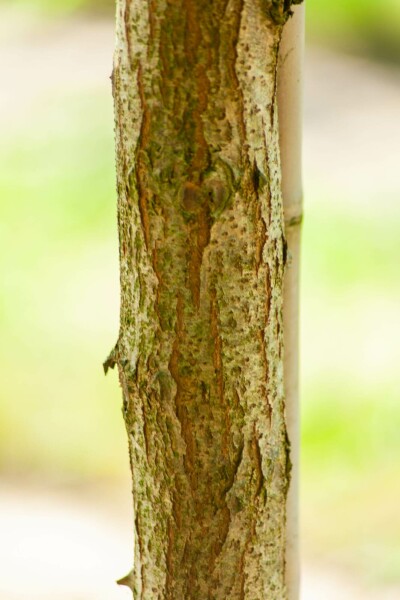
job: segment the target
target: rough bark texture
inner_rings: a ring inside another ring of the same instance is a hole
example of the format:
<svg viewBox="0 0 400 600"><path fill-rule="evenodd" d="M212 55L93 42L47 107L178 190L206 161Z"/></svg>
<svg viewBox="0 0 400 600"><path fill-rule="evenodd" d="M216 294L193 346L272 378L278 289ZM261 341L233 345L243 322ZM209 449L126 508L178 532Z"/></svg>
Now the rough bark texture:
<svg viewBox="0 0 400 600"><path fill-rule="evenodd" d="M290 466L285 419L283 372L282 287L286 250L281 192L276 101L277 59L281 34L291 3L281 0L117 0L117 40L113 78L116 119L117 168L121 282L121 324L118 342L104 367L118 365L123 395L123 410L129 441L133 483L135 538L134 569L125 581L131 588L135 598L181 600L215 599L282 600L287 596L285 585L285 506Z"/></svg>

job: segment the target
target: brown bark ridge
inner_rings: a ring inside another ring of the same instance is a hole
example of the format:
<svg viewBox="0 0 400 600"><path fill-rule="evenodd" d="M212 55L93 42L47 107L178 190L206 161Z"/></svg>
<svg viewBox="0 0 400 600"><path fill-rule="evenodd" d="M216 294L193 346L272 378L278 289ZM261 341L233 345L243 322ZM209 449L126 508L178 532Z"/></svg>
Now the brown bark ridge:
<svg viewBox="0 0 400 600"><path fill-rule="evenodd" d="M283 369L282 290L286 248L282 202L276 99L278 51L283 25L289 15L291 1L272 0L117 0L117 35L113 75L115 111L121 294L120 335L116 346L104 368L117 364L123 395L123 413L128 434L133 484L134 520L134 565L132 573L120 582L129 585L136 599L201 600L283 600L288 596L285 584L285 507L290 467L285 419Z"/></svg>

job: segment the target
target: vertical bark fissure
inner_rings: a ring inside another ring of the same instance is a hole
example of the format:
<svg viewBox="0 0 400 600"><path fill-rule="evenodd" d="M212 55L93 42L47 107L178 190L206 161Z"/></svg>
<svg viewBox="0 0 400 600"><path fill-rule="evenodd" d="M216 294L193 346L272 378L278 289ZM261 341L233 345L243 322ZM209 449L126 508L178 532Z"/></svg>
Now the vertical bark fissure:
<svg viewBox="0 0 400 600"><path fill-rule="evenodd" d="M144 159L146 152L150 130L150 117L144 94L142 68L140 61L137 68L137 86L141 104L142 114L142 119L139 139L139 143L135 161L136 167L136 182L133 180L133 185L137 184L140 217L146 246L148 250L150 239L150 226L147 205L149 200L148 195L146 176L147 169Z"/></svg>
<svg viewBox="0 0 400 600"><path fill-rule="evenodd" d="M117 33L113 82L116 118L117 177L121 275L121 323L118 345L107 365L118 364L125 400L124 418L129 436L135 513L135 560L131 585L137 598L184 600L213 599L283 600L286 596L284 573L285 503L288 480L283 384L282 299L284 244L277 120L275 107L277 54L284 18L289 9L281 2L242 0L118 0ZM270 14L278 9L281 21Z"/></svg>

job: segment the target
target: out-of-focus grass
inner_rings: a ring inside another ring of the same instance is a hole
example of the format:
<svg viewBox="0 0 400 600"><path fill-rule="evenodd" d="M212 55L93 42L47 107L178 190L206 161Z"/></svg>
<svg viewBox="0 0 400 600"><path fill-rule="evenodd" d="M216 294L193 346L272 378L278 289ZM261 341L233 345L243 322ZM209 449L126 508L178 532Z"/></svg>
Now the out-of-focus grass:
<svg viewBox="0 0 400 600"><path fill-rule="evenodd" d="M388 220L385 211L379 218L379 210L372 211L374 217L345 212L345 204L330 204L321 200L306 212L303 241L302 272L302 454L301 492L302 534L305 550L317 560L322 556L333 564L359 570L368 585L398 581L400 570L398 503L399 499L398 468L400 457L400 417L398 365L400 359L398 313L400 286L398 259L400 251L399 218Z"/></svg>
<svg viewBox="0 0 400 600"><path fill-rule="evenodd" d="M128 467L120 458L125 456L125 437L120 416L120 395L115 377L103 378L102 363L115 341L118 330L118 288L117 243L111 99L94 92L86 95L50 99L40 107L34 107L34 119L3 135L0 153L2 167L0 179L1 214L0 257L2 280L1 322L2 340L0 355L2 370L0 417L0 445L1 467L9 470L48 471L92 476L117 474Z"/></svg>

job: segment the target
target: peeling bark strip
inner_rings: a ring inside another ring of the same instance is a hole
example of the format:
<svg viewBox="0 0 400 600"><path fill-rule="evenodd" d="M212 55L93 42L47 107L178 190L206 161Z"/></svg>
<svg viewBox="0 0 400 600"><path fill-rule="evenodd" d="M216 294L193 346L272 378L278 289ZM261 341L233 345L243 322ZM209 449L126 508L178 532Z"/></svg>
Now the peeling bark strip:
<svg viewBox="0 0 400 600"><path fill-rule="evenodd" d="M290 0L117 0L117 40L113 77L116 123L117 172L121 286L121 328L118 342L105 367L118 365L124 400L124 417L128 433L133 481L135 541L134 569L121 583L130 586L136 599L201 600L285 600L287 593L285 587L285 508L289 467L283 391L282 294L285 248L276 109L276 67L282 27L290 13Z"/></svg>

